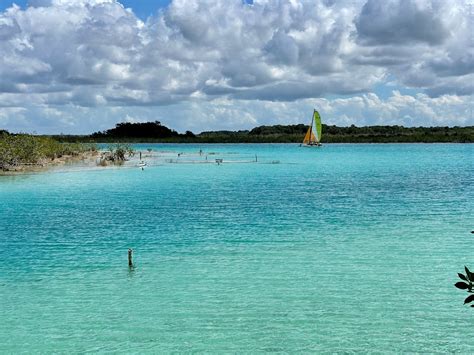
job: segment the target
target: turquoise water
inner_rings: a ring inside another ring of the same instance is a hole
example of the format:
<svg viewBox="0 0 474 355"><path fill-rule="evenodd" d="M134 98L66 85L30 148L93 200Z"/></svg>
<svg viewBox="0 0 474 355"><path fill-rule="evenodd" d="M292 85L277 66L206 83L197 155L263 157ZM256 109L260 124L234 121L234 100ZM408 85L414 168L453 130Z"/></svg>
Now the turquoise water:
<svg viewBox="0 0 474 355"><path fill-rule="evenodd" d="M474 322L474 310L462 304L467 293L452 287L465 264L474 268L472 253L474 221L474 145L453 144L373 145L326 145L321 149L300 148L296 145L147 145L155 151L194 153L201 149L221 153L225 164L154 164L143 171L136 168L66 170L20 176L0 177L0 352L178 352L201 351L215 352L318 351L345 352L474 352L474 341L470 335ZM127 265L127 248L134 248L136 268L131 272ZM226 160L252 160L257 153L258 162L226 164Z"/></svg>

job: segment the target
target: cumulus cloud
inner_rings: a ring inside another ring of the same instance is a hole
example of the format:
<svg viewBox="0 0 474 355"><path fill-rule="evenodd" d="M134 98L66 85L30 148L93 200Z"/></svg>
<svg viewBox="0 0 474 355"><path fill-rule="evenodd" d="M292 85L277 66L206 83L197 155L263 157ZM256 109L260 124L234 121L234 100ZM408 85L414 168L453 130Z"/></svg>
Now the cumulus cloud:
<svg viewBox="0 0 474 355"><path fill-rule="evenodd" d="M250 129L259 125L309 123L313 108L318 108L325 124L345 126L353 124L360 126L371 125L438 126L455 125L474 125L470 112L472 104L469 96L446 95L431 97L425 94L407 95L395 90L385 100L374 93L359 94L351 97L331 99L323 98L302 99L293 101L273 101L229 99L224 97L212 100L198 101L188 101L162 106L120 106L108 107L104 106L86 107L68 105L42 106L38 105L24 108L0 107L0 125L9 128L13 131L36 131L40 133L58 133L62 132L85 134L110 128L120 121L139 122L159 120L164 124L181 132L188 130L195 132L211 130L233 130Z"/></svg>
<svg viewBox="0 0 474 355"><path fill-rule="evenodd" d="M429 96L439 96L445 94L470 95L474 94L474 44L472 40L473 13L467 1L451 1L391 0L382 2L373 0L368 0L355 20L357 32L358 55L353 58L356 63L372 65L385 68L387 72L396 77L401 85L424 90Z"/></svg>
<svg viewBox="0 0 474 355"><path fill-rule="evenodd" d="M444 20L447 17L442 13L443 7L443 2L438 1L394 0L381 1L375 0L368 0L363 7L361 12L356 21L358 35L362 40L374 45L395 43L396 44L404 44L412 42L423 42L434 45L442 43L450 34L450 28Z"/></svg>
<svg viewBox="0 0 474 355"><path fill-rule="evenodd" d="M401 88L407 87L419 90L425 96L413 98L418 102L444 97L459 97L465 103L465 96L474 94L474 50L471 36L473 20L466 1L408 0L333 2L325 0L277 1L255 0L252 5L239 0L214 1L200 0L175 0L144 22L117 0L30 0L28 8L22 9L14 5L0 13L0 105L6 113L15 114L14 108L28 107L26 117L43 114L65 129L82 125L80 130L101 126L119 110L125 110L121 117L153 116L150 112L164 113L170 107L201 112L201 126L221 127L223 121L229 127L261 123L261 118L250 111L238 114L239 109L247 107L257 110L266 104L308 107L303 103L320 98L315 102L322 105L347 104L356 111L360 101L369 103L381 111L380 116L370 115L376 123L379 117L384 117L390 122L397 119L388 112L404 114L388 101L383 105L374 104L369 93L391 78ZM103 114L102 120L89 121L71 113L79 109ZM52 106L69 117L63 122L44 110ZM226 105L217 109L216 102L235 102L235 109ZM175 128L182 126L183 119L170 111L170 115L181 121L172 123ZM353 96L326 102L322 98L332 96ZM430 115L418 113L430 122L434 122ZM340 113L351 120L351 112ZM435 113L442 109L435 105Z"/></svg>

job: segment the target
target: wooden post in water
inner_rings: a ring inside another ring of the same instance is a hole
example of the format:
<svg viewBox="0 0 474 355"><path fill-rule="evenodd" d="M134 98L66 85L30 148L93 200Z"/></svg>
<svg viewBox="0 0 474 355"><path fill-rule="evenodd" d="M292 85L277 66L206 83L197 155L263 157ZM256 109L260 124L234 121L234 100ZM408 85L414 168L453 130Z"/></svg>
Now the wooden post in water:
<svg viewBox="0 0 474 355"><path fill-rule="evenodd" d="M129 248L128 251L128 264L129 268L133 268L133 260L132 258L133 250Z"/></svg>
<svg viewBox="0 0 474 355"><path fill-rule="evenodd" d="M140 158L140 162L142 159L142 153L140 150L139 154Z"/></svg>

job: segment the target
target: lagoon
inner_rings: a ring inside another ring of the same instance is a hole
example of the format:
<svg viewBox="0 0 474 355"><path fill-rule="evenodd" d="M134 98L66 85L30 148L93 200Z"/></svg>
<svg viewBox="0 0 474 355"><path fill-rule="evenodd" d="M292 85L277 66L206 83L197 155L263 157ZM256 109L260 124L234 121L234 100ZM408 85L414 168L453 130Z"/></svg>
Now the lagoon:
<svg viewBox="0 0 474 355"><path fill-rule="evenodd" d="M195 351L218 352L474 352L474 341L469 337L474 310L462 304L466 294L452 286L465 265L474 267L472 255L474 220L474 144L328 144L321 148L301 148L294 144L206 144L195 145L151 144L135 146L141 150L151 149L158 155L144 171L135 167L59 169L41 173L0 177L0 352L186 352ZM201 148L211 161L222 156L224 164L183 163L203 159L197 153ZM136 267L132 272L127 267L127 249L133 247ZM182 163L167 163L168 157L183 153Z"/></svg>

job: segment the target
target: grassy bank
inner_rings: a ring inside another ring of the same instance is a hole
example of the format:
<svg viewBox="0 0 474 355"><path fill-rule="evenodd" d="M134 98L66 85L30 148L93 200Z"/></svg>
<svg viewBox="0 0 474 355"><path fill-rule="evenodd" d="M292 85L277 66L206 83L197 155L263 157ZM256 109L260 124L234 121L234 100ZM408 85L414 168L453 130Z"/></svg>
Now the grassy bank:
<svg viewBox="0 0 474 355"><path fill-rule="evenodd" d="M0 132L0 171L14 171L23 169L26 167L43 166L63 157L78 157L84 153L96 151L96 144L74 143L66 143L60 142L50 137L40 136L36 136L25 134L9 134L5 132Z"/></svg>

